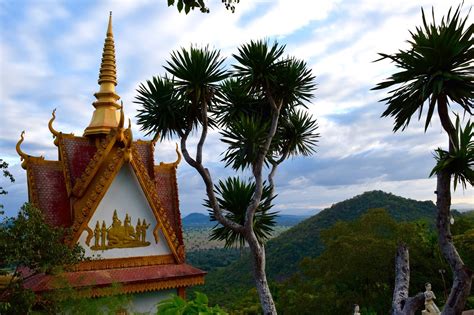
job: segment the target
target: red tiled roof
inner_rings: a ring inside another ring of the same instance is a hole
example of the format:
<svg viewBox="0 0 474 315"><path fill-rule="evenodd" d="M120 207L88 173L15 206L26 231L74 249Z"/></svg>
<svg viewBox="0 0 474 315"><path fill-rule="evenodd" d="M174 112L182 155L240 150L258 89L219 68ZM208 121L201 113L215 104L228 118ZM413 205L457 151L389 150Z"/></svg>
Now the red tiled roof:
<svg viewBox="0 0 474 315"><path fill-rule="evenodd" d="M71 187L73 187L75 183L76 179L80 177L84 171L97 150L96 146L90 139L81 137L72 137L66 136L61 139L63 152L65 163L71 178Z"/></svg>
<svg viewBox="0 0 474 315"><path fill-rule="evenodd" d="M71 226L71 216L69 199L67 193L62 167L62 163L58 161L48 161L40 163L31 163L30 168L31 172L30 179L32 181L30 189L35 189L33 193L37 200L32 200L43 212L45 216L46 222L54 226L62 226L67 227Z"/></svg>
<svg viewBox="0 0 474 315"><path fill-rule="evenodd" d="M176 265L158 265L122 268L84 271L65 272L59 276L40 274L31 277L24 282L24 287L30 289L36 292L41 292L64 287L64 284L76 288L95 286L106 286L116 283L120 283L124 285L128 284L143 283L157 281L162 281L178 279L189 277L204 276L206 272L186 264L180 264Z"/></svg>
<svg viewBox="0 0 474 315"><path fill-rule="evenodd" d="M155 167L155 180L157 192L163 207L167 214L168 219L170 222L179 240L180 244L184 244L183 241L181 221L181 217L178 202L178 198L176 182L176 176L174 168L169 168Z"/></svg>
<svg viewBox="0 0 474 315"><path fill-rule="evenodd" d="M145 166L148 172L148 174L153 180L154 176L154 159L151 142L147 141L136 141L131 144L135 147L142 162Z"/></svg>

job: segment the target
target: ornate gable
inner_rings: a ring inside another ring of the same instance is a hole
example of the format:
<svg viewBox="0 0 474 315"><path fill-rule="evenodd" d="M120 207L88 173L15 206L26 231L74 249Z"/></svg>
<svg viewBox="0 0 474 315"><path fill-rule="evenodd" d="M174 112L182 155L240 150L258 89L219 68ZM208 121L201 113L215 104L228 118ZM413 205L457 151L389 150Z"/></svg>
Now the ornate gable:
<svg viewBox="0 0 474 315"><path fill-rule="evenodd" d="M73 267L74 271L65 274L72 279L84 272L91 275L97 282L100 277L101 285L121 282L126 289L123 293L149 291L181 287L203 283L204 272L185 264L185 255L179 206L176 172L181 156L177 148L178 160L172 163L154 164L155 139L151 141L133 140L130 122L128 128L124 128L123 106L116 104L119 97L114 91L117 83L112 28L110 18L99 77L100 90L95 94L97 101L93 103L95 109L91 122L82 137L56 131L53 127L55 116L54 110L48 126L55 139L54 143L58 148L58 161L46 160L42 157L33 157L23 152L20 146L24 139L23 132L17 146L17 151L23 161L22 166L27 172L29 200L42 210L50 225L72 227L73 235L69 242L82 244L87 255L101 258L85 261ZM47 284L51 277L39 274L26 282L35 291L51 290ZM145 271L151 275L144 277L138 276Z"/></svg>

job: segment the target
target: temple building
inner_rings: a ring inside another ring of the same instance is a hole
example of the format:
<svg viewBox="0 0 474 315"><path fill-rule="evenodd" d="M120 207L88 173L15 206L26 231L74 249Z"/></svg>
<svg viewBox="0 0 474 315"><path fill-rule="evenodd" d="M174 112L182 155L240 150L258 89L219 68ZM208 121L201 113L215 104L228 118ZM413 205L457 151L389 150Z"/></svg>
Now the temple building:
<svg viewBox="0 0 474 315"><path fill-rule="evenodd" d="M27 172L29 201L41 210L51 225L72 228L72 238L69 242L81 244L90 259L80 263L62 275L75 290L91 298L107 296L111 294L130 294L134 312L155 311L157 302L173 293L184 297L186 287L203 284L205 272L186 264L179 204L176 170L182 156L176 148L177 160L172 163L154 163L155 141L133 140L130 122L125 128L123 106L117 103L120 98L115 89L117 82L114 41L110 15L103 51L98 83L101 89L95 94L94 110L90 124L85 129L83 137L54 130L55 110L48 125L58 149L58 160L47 160L43 157L35 157L24 153L21 148L24 137L24 131L17 145L17 151L23 161L22 166ZM39 274L27 279L24 285L38 294L57 289L54 283L54 276ZM118 292L111 293L110 286L118 283Z"/></svg>

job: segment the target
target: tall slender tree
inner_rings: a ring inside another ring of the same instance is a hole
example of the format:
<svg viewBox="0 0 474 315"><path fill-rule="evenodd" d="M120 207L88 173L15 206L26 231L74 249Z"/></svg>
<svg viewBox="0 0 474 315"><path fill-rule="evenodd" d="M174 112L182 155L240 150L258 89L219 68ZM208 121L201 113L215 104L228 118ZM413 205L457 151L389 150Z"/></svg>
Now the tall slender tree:
<svg viewBox="0 0 474 315"><path fill-rule="evenodd" d="M455 128L449 114L449 107L453 104L459 105L465 113L472 115L474 92L474 68L472 63L474 59L474 25L468 21L469 13L463 18L461 17L462 3L453 12L451 8L439 24L435 21L433 8L431 24L427 22L425 14L422 9L423 25L411 33L410 46L409 50L400 50L393 55L381 54L380 60L387 59L393 62L400 70L374 88L375 90L390 88L389 96L381 100L389 105L382 115L395 117L394 132L407 127L412 116L419 110L418 120L422 116L424 104L428 104L425 124L425 132L428 127L436 108L443 128L448 136L448 151L437 150L437 165L434 170L437 177L437 205L438 213L436 221L439 246L453 273L453 285L442 314L460 314L470 293L472 281L472 271L467 268L454 246L450 229L451 182L452 176L464 186L468 183L472 185L474 181L472 169L473 165L472 156L472 138L460 144L460 139L466 139L466 129L472 135L472 129L470 121L463 131L458 122ZM448 159L458 159L454 163ZM452 165L462 165L460 168ZM460 149L463 144L465 149Z"/></svg>
<svg viewBox="0 0 474 315"><path fill-rule="evenodd" d="M253 274L264 314L276 314L275 305L266 279L264 239L256 234L255 220L264 192L264 179L266 170L269 184L269 196L262 199L266 203L273 199L274 183L273 178L278 165L292 155L308 155L314 153L318 137L316 121L304 111L315 90L315 78L305 62L294 58L283 57L285 47L276 43L270 44L266 41L252 41L241 46L233 57L236 62L228 72L223 67L224 60L218 51L193 47L173 52L165 68L171 77L156 77L139 86L136 102L143 107L139 110L138 121L149 134L159 133L162 138L176 136L180 138L181 150L187 163L198 171L204 182L208 199L207 206L212 209L213 216L226 230L233 231L227 235L238 235L248 244L252 258ZM223 163L235 170L248 169L252 174L252 194L249 202L245 203L237 221L222 206L224 195L216 196L221 187L214 185L210 171L203 165L203 148L210 128L218 129L227 148L223 155ZM188 138L194 130L199 136L194 158L188 150Z"/></svg>

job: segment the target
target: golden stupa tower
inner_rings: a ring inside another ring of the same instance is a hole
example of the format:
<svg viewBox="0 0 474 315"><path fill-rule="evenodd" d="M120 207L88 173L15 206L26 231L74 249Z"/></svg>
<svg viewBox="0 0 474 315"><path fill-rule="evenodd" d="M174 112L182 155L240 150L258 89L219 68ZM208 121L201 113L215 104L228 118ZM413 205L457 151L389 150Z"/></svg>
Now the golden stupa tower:
<svg viewBox="0 0 474 315"><path fill-rule="evenodd" d="M119 125L120 115L120 110L121 106L116 102L121 98L115 91L115 87L117 84L117 77L114 42L112 28L112 12L110 12L108 26L103 51L98 83L100 87L99 92L94 94L97 100L92 104L95 108L91 121L88 127L85 129L84 136L95 135L108 134L111 129L115 128Z"/></svg>

